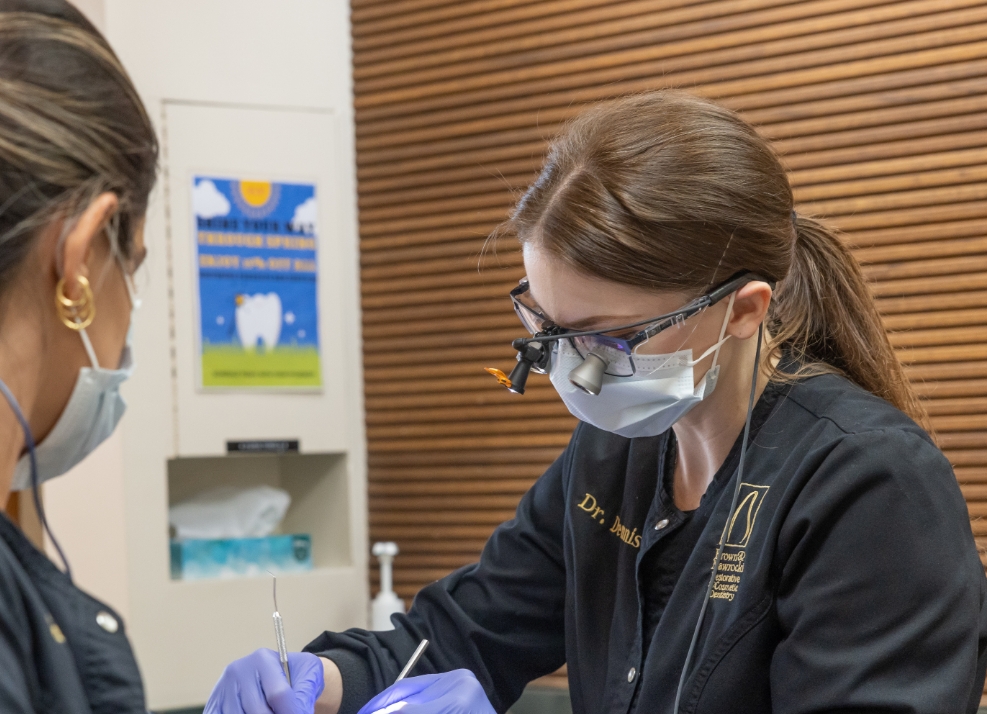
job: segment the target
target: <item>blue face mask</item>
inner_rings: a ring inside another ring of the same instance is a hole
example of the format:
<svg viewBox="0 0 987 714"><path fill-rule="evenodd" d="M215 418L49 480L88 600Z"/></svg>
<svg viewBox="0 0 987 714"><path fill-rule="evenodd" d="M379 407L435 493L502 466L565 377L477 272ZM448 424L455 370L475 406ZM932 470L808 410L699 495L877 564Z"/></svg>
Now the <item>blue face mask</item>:
<svg viewBox="0 0 987 714"><path fill-rule="evenodd" d="M32 479L31 454L25 454L16 464L11 490L25 490L65 473L79 463L112 434L124 413L126 405L119 391L121 384L132 374L134 367L131 344L135 314L139 304L124 270L124 276L132 306L129 329L117 369L107 369L99 366L96 355L85 329L78 331L92 366L81 368L74 389L66 406L52 430L35 449L36 479Z"/></svg>

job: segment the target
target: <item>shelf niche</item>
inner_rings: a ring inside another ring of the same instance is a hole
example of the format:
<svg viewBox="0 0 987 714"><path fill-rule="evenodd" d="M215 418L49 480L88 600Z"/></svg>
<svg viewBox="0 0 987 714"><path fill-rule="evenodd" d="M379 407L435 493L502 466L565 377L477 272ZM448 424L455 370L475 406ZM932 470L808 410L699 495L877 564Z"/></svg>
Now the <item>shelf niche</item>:
<svg viewBox="0 0 987 714"><path fill-rule="evenodd" d="M311 536L313 569L352 565L351 554L347 483L347 462L345 454L287 454L233 454L222 456L172 458L167 463L169 507L212 489L225 486L250 487L264 485L282 489L290 493L291 503L286 515L275 534L307 534Z"/></svg>

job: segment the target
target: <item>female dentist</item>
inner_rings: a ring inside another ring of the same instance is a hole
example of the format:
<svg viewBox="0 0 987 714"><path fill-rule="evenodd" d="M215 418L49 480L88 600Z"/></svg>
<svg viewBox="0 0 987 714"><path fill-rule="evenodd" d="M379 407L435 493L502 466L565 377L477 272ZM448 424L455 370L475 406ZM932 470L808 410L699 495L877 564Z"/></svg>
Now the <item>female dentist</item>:
<svg viewBox="0 0 987 714"><path fill-rule="evenodd" d="M230 665L217 685L206 712L391 712L442 714L505 712L530 681L566 663L575 714L646 712L750 713L854 712L927 714L977 711L987 666L987 586L962 497L949 464L921 425L927 420L902 371L856 262L838 236L821 222L795 214L789 178L767 142L737 115L709 101L675 91L657 91L594 107L568 125L552 145L546 164L502 230L520 239L527 277L510 295L529 337L515 342L520 361L510 376L494 371L502 383L522 393L529 368L547 371L562 400L581 421L567 449L522 499L515 518L496 529L478 562L424 588L392 632L323 633L293 659L292 693L272 652L261 650ZM389 686L422 637L432 642L414 677Z"/></svg>
<svg viewBox="0 0 987 714"><path fill-rule="evenodd" d="M125 408L118 389L134 367L128 337L137 304L130 280L145 255L141 225L156 172L157 145L152 126L129 78L105 40L75 8L62 0L0 0L0 394L0 502L6 502L11 490L32 489L43 525L47 528L37 491L41 482L70 470L113 431ZM74 586L69 572L60 572L6 517L0 516L0 710L6 714L146 713L139 672L118 614Z"/></svg>

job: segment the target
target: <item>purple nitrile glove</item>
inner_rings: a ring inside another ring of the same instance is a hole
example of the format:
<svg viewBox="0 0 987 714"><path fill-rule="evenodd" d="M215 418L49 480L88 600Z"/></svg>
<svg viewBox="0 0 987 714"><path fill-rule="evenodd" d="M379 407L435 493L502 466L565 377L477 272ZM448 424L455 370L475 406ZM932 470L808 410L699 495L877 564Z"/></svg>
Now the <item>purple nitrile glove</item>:
<svg viewBox="0 0 987 714"><path fill-rule="evenodd" d="M324 689L323 664L317 656L307 653L288 653L288 661L292 685L288 684L279 659L278 653L269 649L259 649L249 655L233 662L227 666L213 690L203 714L303 714L313 714L316 701Z"/></svg>
<svg viewBox="0 0 987 714"><path fill-rule="evenodd" d="M463 668L446 673L426 675L404 679L379 694L362 708L358 714L367 714L399 712L403 714L496 714L482 687L472 672Z"/></svg>

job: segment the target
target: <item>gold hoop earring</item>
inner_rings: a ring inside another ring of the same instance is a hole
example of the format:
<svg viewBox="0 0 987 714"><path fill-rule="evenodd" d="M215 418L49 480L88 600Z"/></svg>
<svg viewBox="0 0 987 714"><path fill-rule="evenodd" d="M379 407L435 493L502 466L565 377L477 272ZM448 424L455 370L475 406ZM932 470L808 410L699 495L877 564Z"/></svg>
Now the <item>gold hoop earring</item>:
<svg viewBox="0 0 987 714"><path fill-rule="evenodd" d="M56 286L55 300L56 310L61 321L70 329L79 331L89 326L93 321L96 313L94 296L88 278L80 275L77 280L82 292L82 297L77 300L70 299L65 293L65 279L60 279Z"/></svg>

